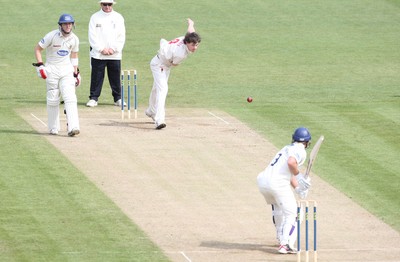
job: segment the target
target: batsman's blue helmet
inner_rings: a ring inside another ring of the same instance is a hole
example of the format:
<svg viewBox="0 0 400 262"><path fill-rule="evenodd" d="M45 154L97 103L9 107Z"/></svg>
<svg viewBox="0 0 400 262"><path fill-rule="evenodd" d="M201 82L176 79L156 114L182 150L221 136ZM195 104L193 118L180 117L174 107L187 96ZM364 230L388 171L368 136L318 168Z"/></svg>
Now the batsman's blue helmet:
<svg viewBox="0 0 400 262"><path fill-rule="evenodd" d="M311 135L307 128L303 127L300 127L296 129L292 136L292 140L296 142L307 142L311 140Z"/></svg>
<svg viewBox="0 0 400 262"><path fill-rule="evenodd" d="M71 16L73 15L66 14L62 14L59 19L58 24L60 25L64 23L73 23L73 25L75 21L73 17Z"/></svg>

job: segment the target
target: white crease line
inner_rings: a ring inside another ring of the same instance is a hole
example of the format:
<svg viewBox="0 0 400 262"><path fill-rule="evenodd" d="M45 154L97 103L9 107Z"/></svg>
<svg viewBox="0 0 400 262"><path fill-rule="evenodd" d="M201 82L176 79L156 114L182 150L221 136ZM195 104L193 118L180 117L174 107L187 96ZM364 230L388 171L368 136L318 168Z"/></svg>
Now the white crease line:
<svg viewBox="0 0 400 262"><path fill-rule="evenodd" d="M231 124L220 117L216 116L216 115L209 111L208 113L218 119L222 121L227 124Z"/></svg>
<svg viewBox="0 0 400 262"><path fill-rule="evenodd" d="M46 123L45 123L40 119L37 117L32 113L31 112L31 116L32 116L36 119L46 127L47 127Z"/></svg>
<svg viewBox="0 0 400 262"><path fill-rule="evenodd" d="M318 253L320 253L320 251L325 252L334 252L332 251L339 252L350 252L348 251L355 252L369 252L373 251L378 252L387 251L387 249L386 247L382 247L380 248L349 248L351 249L343 248L334 248L328 249L322 248L324 249L317 249ZM393 251L399 251L400 249L395 247L390 249ZM313 250L308 250L311 252L313 252ZM301 250L304 251L306 250Z"/></svg>
<svg viewBox="0 0 400 262"><path fill-rule="evenodd" d="M182 254L182 257L183 255L188 262L192 262L190 258L188 256L187 257L183 251L179 252Z"/></svg>

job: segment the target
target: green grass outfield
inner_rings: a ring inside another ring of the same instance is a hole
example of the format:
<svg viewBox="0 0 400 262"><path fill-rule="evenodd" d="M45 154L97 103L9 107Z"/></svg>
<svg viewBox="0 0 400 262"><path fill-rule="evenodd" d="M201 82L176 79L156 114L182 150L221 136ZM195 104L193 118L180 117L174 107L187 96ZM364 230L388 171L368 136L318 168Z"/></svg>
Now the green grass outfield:
<svg viewBox="0 0 400 262"><path fill-rule="evenodd" d="M307 1L243 0L213 1L209 0L133 1L120 0L114 8L125 16L127 31L127 39L123 61L123 68L137 68L139 75L139 94L141 107L147 102L152 79L148 64L157 49L160 37L169 39L183 34L186 28L186 18L191 16L203 40L198 52L171 73L168 106L181 107L219 108L241 119L279 147L289 142L293 130L300 125L308 126L315 140L322 133L326 138L314 170L317 174L388 224L400 232L400 201L398 195L400 184L400 72L400 0L359 0ZM76 19L76 33L81 39L80 65L84 82L78 91L79 106L83 107L87 100L90 78L87 31L87 25L91 14L99 8L96 0L84 1L40 1L26 0L2 2L0 72L1 81L0 106L0 256L2 261L130 261L167 261L166 257L116 206L75 168L51 145L16 114L15 109L36 107L45 109L45 83L38 78L31 64L34 60L33 48L46 33L56 28L59 15L64 12L71 13ZM106 85L100 103L113 103ZM251 104L246 102L247 95L255 99Z"/></svg>

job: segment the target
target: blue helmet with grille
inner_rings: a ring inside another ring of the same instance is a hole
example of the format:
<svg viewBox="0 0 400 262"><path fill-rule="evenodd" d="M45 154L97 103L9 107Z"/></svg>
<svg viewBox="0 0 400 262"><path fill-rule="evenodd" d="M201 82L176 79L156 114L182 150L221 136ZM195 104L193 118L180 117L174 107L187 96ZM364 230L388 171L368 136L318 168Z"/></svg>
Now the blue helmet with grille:
<svg viewBox="0 0 400 262"><path fill-rule="evenodd" d="M296 129L292 136L293 143L294 142L307 142L311 140L311 135L307 128L303 127L300 127Z"/></svg>
<svg viewBox="0 0 400 262"><path fill-rule="evenodd" d="M58 24L60 25L64 23L70 23L74 24L75 21L73 17L71 16L73 15L66 14L62 14L59 19Z"/></svg>

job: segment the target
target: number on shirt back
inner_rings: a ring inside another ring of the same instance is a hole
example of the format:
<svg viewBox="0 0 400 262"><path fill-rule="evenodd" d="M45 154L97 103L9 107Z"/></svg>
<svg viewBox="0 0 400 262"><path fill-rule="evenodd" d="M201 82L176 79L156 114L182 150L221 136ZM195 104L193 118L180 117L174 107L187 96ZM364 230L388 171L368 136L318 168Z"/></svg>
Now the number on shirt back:
<svg viewBox="0 0 400 262"><path fill-rule="evenodd" d="M179 38L176 38L176 39L169 41L168 45L169 44L173 44L179 42Z"/></svg>
<svg viewBox="0 0 400 262"><path fill-rule="evenodd" d="M277 157L275 159L271 164L271 166L273 166L277 163L279 159L282 155L282 153L279 153Z"/></svg>

